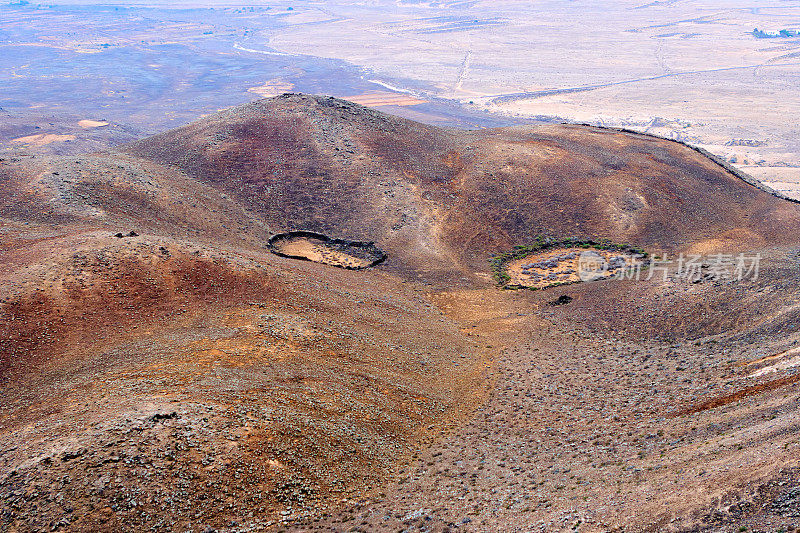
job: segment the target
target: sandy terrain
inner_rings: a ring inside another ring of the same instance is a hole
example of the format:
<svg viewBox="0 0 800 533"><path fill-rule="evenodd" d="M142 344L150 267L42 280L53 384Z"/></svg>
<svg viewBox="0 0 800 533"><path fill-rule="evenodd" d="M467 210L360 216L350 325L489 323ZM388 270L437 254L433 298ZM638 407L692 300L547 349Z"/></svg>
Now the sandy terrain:
<svg viewBox="0 0 800 533"><path fill-rule="evenodd" d="M46 134L38 134L16 138L11 140L12 143L17 143L26 144L34 146L43 146L52 143L72 141L77 138L73 135L68 135Z"/></svg>
<svg viewBox="0 0 800 533"><path fill-rule="evenodd" d="M355 103L369 107L394 106L413 106L426 103L426 101L410 95L394 92L380 91L382 92L375 92L343 97L345 99Z"/></svg>
<svg viewBox="0 0 800 533"><path fill-rule="evenodd" d="M533 253L505 264L505 271L509 277L508 285L532 288L540 288L583 281L594 281L628 274L635 274L634 270L638 264L641 269L642 262L630 253L592 248L571 247L573 248L553 248L540 253Z"/></svg>
<svg viewBox="0 0 800 533"><path fill-rule="evenodd" d="M362 269L373 265L382 256L375 254L371 254L369 250L360 250L356 247L343 245L334 245L327 241L311 237L304 237L298 236L287 239L282 239L272 244L272 250L282 255L304 259L319 263L350 269Z"/></svg>
<svg viewBox="0 0 800 533"><path fill-rule="evenodd" d="M0 3L0 84L4 85L0 114L0 153L78 154L101 150L185 124L223 108L291 91L352 97L399 115L444 125L474 128L531 122L464 108L451 101L420 98L371 76L369 72L347 62L304 53L278 51L268 43L272 34L292 25L324 24L331 18L322 11L304 8L302 1L291 6L246 6L194 5L178 10L175 3L161 3L153 8L89 5L65 5L61 0L57 9L33 3ZM44 133L77 137L68 143L21 145L10 140ZM80 121L100 122L99 117L110 126L85 128Z"/></svg>
<svg viewBox="0 0 800 533"><path fill-rule="evenodd" d="M77 122L79 126L84 129L90 129L108 126L109 124L108 122L95 120L83 119Z"/></svg>
<svg viewBox="0 0 800 533"><path fill-rule="evenodd" d="M800 349L795 348L776 355L769 358L770 364L761 368L748 377L756 378L767 374L789 369L793 367L800 366ZM763 358L755 363L760 363L765 362Z"/></svg>
<svg viewBox="0 0 800 533"><path fill-rule="evenodd" d="M249 88L248 92L259 95L261 97L272 97L283 93L290 92L294 89L294 84L278 78L279 79L270 80L259 86Z"/></svg>

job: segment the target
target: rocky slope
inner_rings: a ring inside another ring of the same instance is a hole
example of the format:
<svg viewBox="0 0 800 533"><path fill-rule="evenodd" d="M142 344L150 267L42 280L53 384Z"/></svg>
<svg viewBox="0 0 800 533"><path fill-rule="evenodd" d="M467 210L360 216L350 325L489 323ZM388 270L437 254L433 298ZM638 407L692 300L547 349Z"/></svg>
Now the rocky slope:
<svg viewBox="0 0 800 533"><path fill-rule="evenodd" d="M792 364L797 332L799 206L764 192L687 147L650 137L580 126L533 127L462 132L421 125L328 97L285 95L232 109L110 152L68 158L16 157L0 161L0 402L0 522L3 530L359 530L691 530L742 525L775 528L796 525L797 365ZM498 290L491 278L488 255L541 237L605 239L641 246L653 253L762 254L758 279L685 281L673 271L646 280L609 280L535 292ZM276 256L267 250L270 235L304 229L343 239L374 242L389 258L371 269L353 271Z"/></svg>

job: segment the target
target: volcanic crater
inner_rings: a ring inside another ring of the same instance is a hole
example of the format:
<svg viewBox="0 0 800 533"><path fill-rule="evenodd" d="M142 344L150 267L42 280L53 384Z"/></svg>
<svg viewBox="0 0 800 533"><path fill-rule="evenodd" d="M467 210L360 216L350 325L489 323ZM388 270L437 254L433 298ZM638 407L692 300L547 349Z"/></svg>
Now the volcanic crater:
<svg viewBox="0 0 800 533"><path fill-rule="evenodd" d="M384 261L388 255L371 242L360 242L328 237L324 234L306 231L292 231L290 232L277 234L270 238L268 245L271 252L280 256L316 262L347 269L358 270L374 266Z"/></svg>
<svg viewBox="0 0 800 533"><path fill-rule="evenodd" d="M490 261L493 267L495 279L500 287L507 289L516 289L525 288L535 290L588 281L596 281L614 278L621 279L637 277L649 264L648 253L634 247L606 242L583 241L572 239L561 241L541 241L533 245L518 245L513 250L493 256Z"/></svg>
<svg viewBox="0 0 800 533"><path fill-rule="evenodd" d="M251 102L104 153L65 157L20 155L0 162L0 530L5 531L501 531L731 531L741 527L771 531L796 529L800 483L800 368L794 360L800 340L800 277L798 269L800 206L771 194L693 149L650 136L578 125L549 125L461 131L420 124L329 97L293 94ZM497 282L563 276L581 252L593 252L621 267L636 252L761 254L757 279L688 281L673 277L569 285L560 291L498 291ZM308 230L275 235L271 228ZM138 237L113 237L134 227ZM626 251L603 243L631 243Z"/></svg>

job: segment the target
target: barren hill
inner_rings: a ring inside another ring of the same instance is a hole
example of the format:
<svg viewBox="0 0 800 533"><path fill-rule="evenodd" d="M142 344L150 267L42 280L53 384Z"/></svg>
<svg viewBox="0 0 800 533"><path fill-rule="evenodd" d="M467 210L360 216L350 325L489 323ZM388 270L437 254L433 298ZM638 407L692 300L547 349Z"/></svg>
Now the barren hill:
<svg viewBox="0 0 800 533"><path fill-rule="evenodd" d="M786 230L797 222L798 209L740 180L709 159L679 144L647 136L580 126L527 127L476 131L444 130L393 117L341 100L300 95L286 95L231 109L184 127L134 143L126 151L139 157L175 167L226 194L262 217L276 231L295 229L342 232L364 240L380 241L402 262L413 267L428 259L433 270L447 260L473 271L485 268L485 254L544 235L604 238L669 250L684 248L713 239L726 239L745 244L791 240Z"/></svg>
<svg viewBox="0 0 800 533"><path fill-rule="evenodd" d="M744 524L786 528L800 511L797 478L797 312L799 207L743 180L687 146L643 135L572 125L467 131L441 129L389 116L342 100L293 94L240 106L109 152L67 158L17 157L0 162L0 496L0 528L11 531L274 530L515 530L692 530ZM542 238L607 240L639 246L652 253L761 253L761 276L745 280L684 280L672 272L651 279L598 281L536 291L501 291L491 278L489 256ZM334 243L369 242L388 259L358 272L269 253L269 237L296 229L329 236Z"/></svg>

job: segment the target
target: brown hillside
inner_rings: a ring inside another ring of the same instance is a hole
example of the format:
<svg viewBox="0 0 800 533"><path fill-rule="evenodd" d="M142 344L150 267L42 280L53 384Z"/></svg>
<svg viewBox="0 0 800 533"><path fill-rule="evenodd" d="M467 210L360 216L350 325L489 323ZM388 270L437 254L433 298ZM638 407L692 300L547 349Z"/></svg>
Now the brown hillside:
<svg viewBox="0 0 800 533"><path fill-rule="evenodd" d="M581 126L530 127L469 132L440 129L393 117L337 99L297 95L286 95L231 109L184 127L137 142L126 149L130 154L175 167L240 201L277 231L299 229L344 233L358 239L378 242L406 266L424 270L441 268L442 263L453 262L470 270L484 270L486 253L533 240L537 235L605 238L666 250L724 243L755 247L766 241L793 241L792 231L800 220L800 209L740 180L709 159L681 145L652 137Z"/></svg>
<svg viewBox="0 0 800 533"><path fill-rule="evenodd" d="M798 251L800 207L749 184L689 147L653 137L581 126L524 127L467 132L430 127L325 96L286 95L241 106L109 152L64 158L16 156L0 161L0 531L454 531L562 530L575 531L693 531L746 525L776 531L800 515L798 415L796 345L800 344ZM609 239L658 251L762 253L759 279L685 281L675 275L639 281L610 280L527 291L500 290L490 278L489 255L542 237ZM284 257L270 252L270 237L284 235ZM380 254L362 265L356 247Z"/></svg>

